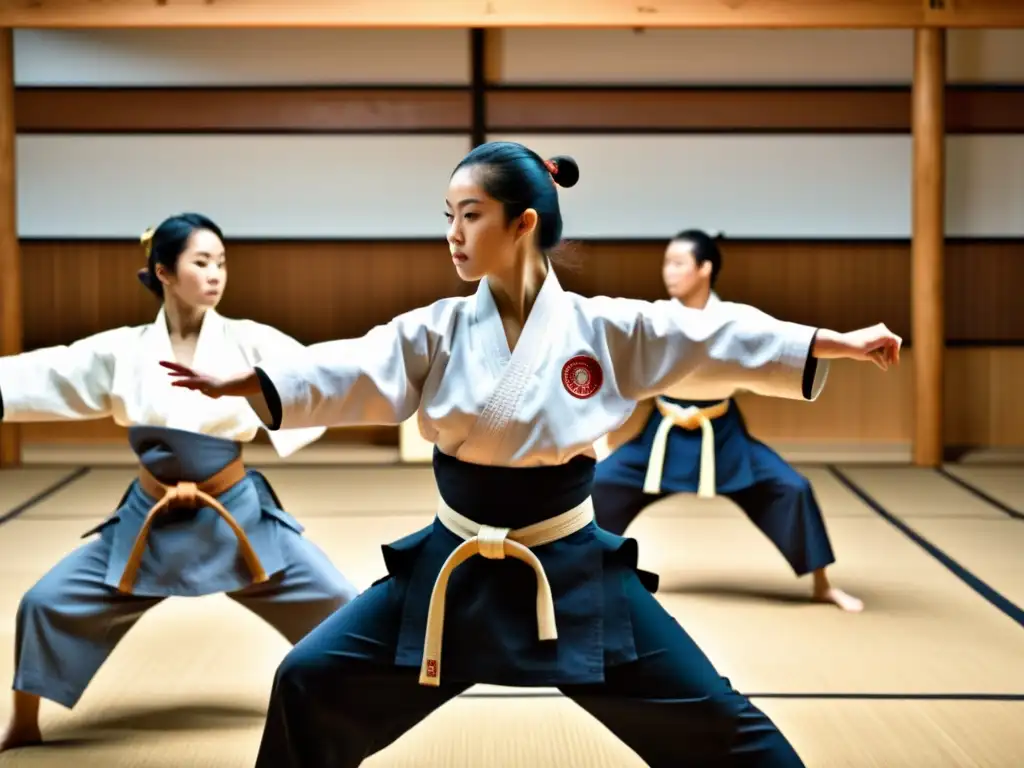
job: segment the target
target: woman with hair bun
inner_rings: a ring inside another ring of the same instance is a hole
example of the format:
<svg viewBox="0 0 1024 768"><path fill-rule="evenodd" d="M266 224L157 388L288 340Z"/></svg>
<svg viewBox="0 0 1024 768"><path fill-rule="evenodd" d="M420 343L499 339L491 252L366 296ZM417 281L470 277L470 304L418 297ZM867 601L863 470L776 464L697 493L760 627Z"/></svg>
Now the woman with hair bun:
<svg viewBox="0 0 1024 768"><path fill-rule="evenodd" d="M139 280L163 303L153 324L108 330L73 343L0 358L0 419L8 423L112 418L124 427L141 466L112 515L84 536L97 535L62 559L23 596L16 616L14 704L8 727L0 738L0 751L41 741L38 714L41 697L72 709L113 649L145 612L170 596L192 597L222 592L261 617L293 644L356 594L356 589L304 535L302 525L285 511L266 478L241 464L241 444L252 440L263 424L243 399L212 400L170 385L156 361L170 359L229 375L303 349L297 341L272 328L252 321L227 319L216 312L227 278L223 237L217 225L200 214L188 213L169 218L142 238L148 258ZM278 454L289 455L322 436L323 426L270 433Z"/></svg>
<svg viewBox="0 0 1024 768"><path fill-rule="evenodd" d="M784 322L750 308L726 305L722 310L690 311L674 303L582 296L562 290L549 258L562 236L557 186L575 185L580 173L571 157L546 161L520 143L496 142L476 147L458 165L449 180L446 200L447 238L456 271L465 281L480 281L474 296L444 299L401 315L360 338L316 344L284 359L266 359L241 376L223 377L167 362L177 385L214 397L245 396L271 429L401 422L417 414L422 436L435 445L434 470L440 496L433 524L383 548L387 574L292 648L277 672L257 764L259 768L350 768L359 765L471 685L556 686L612 730L650 766L800 766L802 761L771 721L721 677L690 637L653 597L658 577L638 570L637 543L597 527L590 497L595 465L594 442L625 421L637 403L686 378L727 381L770 396L813 400L820 390L823 358L869 359L875 349L895 363L901 340L881 327L845 334Z"/></svg>
<svg viewBox="0 0 1024 768"><path fill-rule="evenodd" d="M734 501L780 552L798 578L812 573L812 600L831 604L851 613L863 610L863 601L832 585L826 570L836 559L823 515L810 482L769 447L750 435L729 382L684 380L658 397L640 404L629 421L599 444L593 496L597 523L606 530L621 535L648 506L675 493L694 493L705 499L720 495ZM663 279L671 300L699 311L722 303L714 288L724 262L715 236L692 229L679 232L669 243L663 260Z"/></svg>

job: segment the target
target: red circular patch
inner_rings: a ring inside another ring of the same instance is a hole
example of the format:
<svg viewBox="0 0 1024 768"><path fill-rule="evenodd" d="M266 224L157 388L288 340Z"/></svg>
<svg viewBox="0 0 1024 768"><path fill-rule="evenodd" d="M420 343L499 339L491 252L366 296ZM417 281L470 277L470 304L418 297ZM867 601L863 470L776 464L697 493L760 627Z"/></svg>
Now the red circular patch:
<svg viewBox="0 0 1024 768"><path fill-rule="evenodd" d="M597 393L603 382L603 373L599 363L592 357L582 355L571 358L562 368L562 383L566 390L575 397L581 399L586 399Z"/></svg>

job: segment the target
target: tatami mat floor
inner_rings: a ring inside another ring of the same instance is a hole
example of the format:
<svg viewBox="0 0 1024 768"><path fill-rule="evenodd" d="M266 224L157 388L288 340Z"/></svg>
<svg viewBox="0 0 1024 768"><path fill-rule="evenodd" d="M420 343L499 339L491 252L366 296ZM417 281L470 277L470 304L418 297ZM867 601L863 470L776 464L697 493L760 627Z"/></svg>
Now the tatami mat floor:
<svg viewBox="0 0 1024 768"><path fill-rule="evenodd" d="M1012 768L1024 762L1024 462L961 463L939 472L893 464L804 465L822 504L839 561L831 573L836 584L866 600L866 612L854 616L807 602L808 580L795 580L770 544L728 501L678 497L654 505L629 532L640 541L642 566L662 574L661 600L731 680L774 718L811 767L943 768L957 766ZM123 642L74 712L43 704L46 746L0 754L0 766L232 768L252 765L273 670L288 647L271 629L224 597L166 601L145 617ZM403 739L367 762L369 766L626 768L643 763L575 705L549 691L519 691L480 686L428 718ZM435 492L429 467L268 463L264 472L313 538L360 588L382 573L381 545L430 521ZM71 460L0 473L0 585L0 659L0 679L10 680L15 611L21 594L110 510L132 477L132 468L115 456L105 463L83 471ZM7 719L9 700L0 695L0 719Z"/></svg>

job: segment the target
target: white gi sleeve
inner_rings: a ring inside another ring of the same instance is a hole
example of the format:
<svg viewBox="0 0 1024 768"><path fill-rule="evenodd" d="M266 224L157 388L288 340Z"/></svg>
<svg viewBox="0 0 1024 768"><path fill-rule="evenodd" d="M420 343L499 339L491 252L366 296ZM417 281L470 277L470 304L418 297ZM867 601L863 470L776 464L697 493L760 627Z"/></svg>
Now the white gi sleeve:
<svg viewBox="0 0 1024 768"><path fill-rule="evenodd" d="M0 419L9 422L31 422L100 419L111 415L111 389L118 350L124 348L127 334L131 333L131 328L119 328L94 335L65 346L55 346L0 358Z"/></svg>
<svg viewBox="0 0 1024 768"><path fill-rule="evenodd" d="M675 301L665 300L653 302L601 297L590 301L596 302L595 311L604 319L605 340L619 390L627 398L639 400L654 396L683 381L713 382L771 397L812 400L818 397L827 379L828 362L811 357L811 348L817 328L779 320L749 305L723 302L701 310L688 308Z"/></svg>
<svg viewBox="0 0 1024 768"><path fill-rule="evenodd" d="M237 321L241 329L243 341L248 358L255 367L267 361L281 360L300 353L306 348L297 340L285 333L271 326L249 320ZM267 430L270 441L279 456L286 457L311 444L324 435L326 429L323 425L301 429L293 429L273 431Z"/></svg>
<svg viewBox="0 0 1024 768"><path fill-rule="evenodd" d="M292 350L276 359L267 358L255 367L263 394L248 397L250 404L270 430L374 424L398 425L418 410L423 385L443 337L449 333L456 300L446 299L427 307L411 311L371 330L360 338L326 342Z"/></svg>

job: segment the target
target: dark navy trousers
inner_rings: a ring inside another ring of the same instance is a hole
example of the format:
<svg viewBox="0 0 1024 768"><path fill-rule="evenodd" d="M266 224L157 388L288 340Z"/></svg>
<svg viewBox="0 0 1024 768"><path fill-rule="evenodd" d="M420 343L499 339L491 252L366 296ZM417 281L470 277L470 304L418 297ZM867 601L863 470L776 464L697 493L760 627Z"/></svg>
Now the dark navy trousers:
<svg viewBox="0 0 1024 768"><path fill-rule="evenodd" d="M395 651L403 610L403 591L392 577L372 587L321 624L293 648L277 670L256 768L353 768L393 742L443 704L469 688L473 681L442 679L440 688L425 687L418 684L418 668L394 666ZM721 676L697 645L634 575L626 584L638 660L606 668L604 683L561 686L561 691L594 716L652 767L798 768L804 764L773 722Z"/></svg>
<svg viewBox="0 0 1024 768"><path fill-rule="evenodd" d="M751 485L719 494L732 500L767 537L785 558L796 575L801 576L834 563L835 557L827 532L822 512L808 480L794 469L773 450L761 442L751 439L747 447L752 477ZM659 494L646 494L641 487L602 481L601 465L598 465L597 481L592 492L597 525L612 533L622 536L633 521L648 506L676 492L670 490Z"/></svg>

